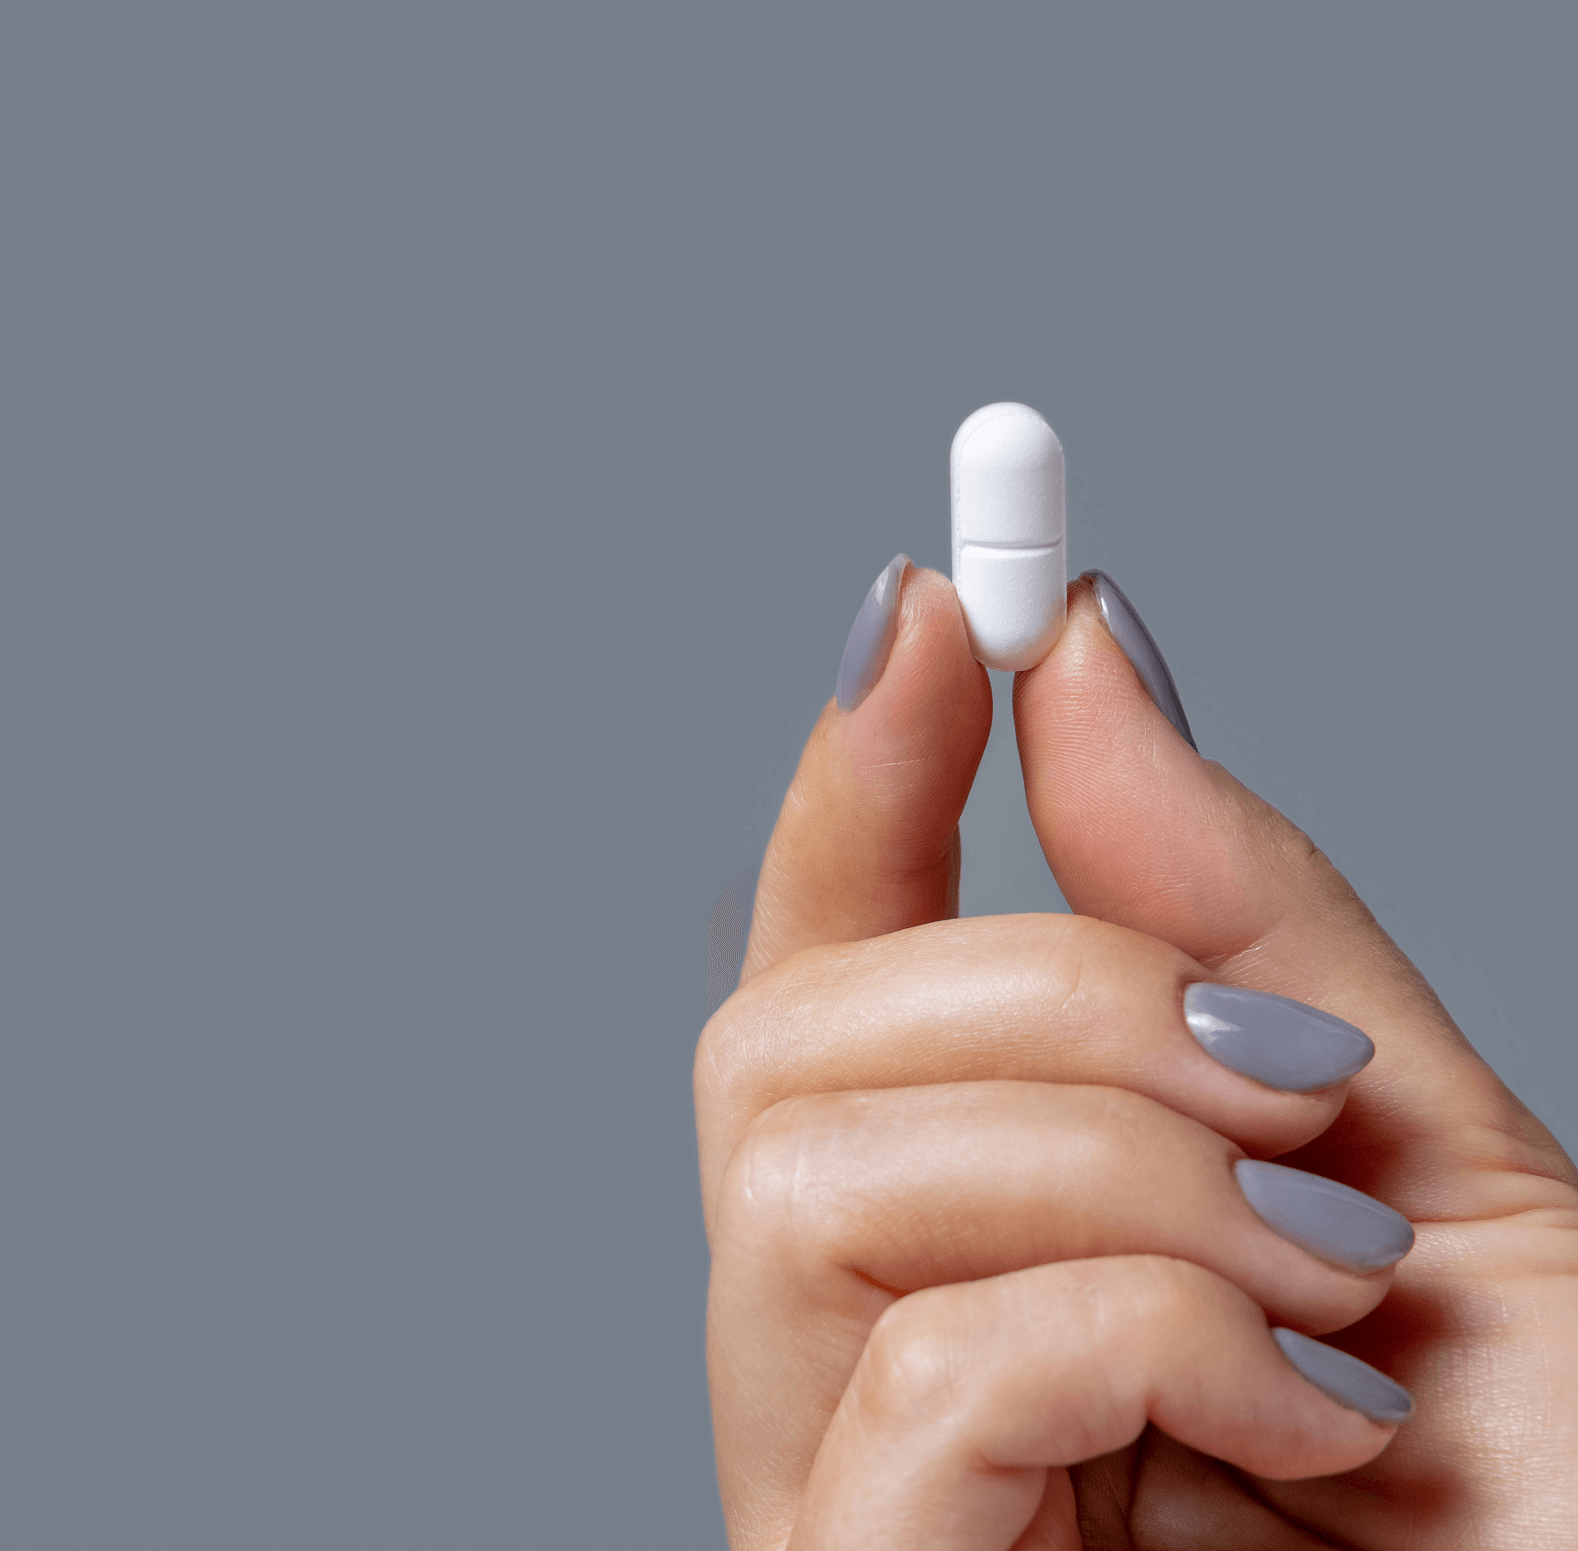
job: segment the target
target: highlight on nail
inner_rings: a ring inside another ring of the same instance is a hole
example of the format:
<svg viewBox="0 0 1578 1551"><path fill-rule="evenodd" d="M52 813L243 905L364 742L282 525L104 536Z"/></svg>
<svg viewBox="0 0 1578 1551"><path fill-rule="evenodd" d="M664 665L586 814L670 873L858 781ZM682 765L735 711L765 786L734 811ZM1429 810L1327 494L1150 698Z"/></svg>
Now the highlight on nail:
<svg viewBox="0 0 1578 1551"><path fill-rule="evenodd" d="M1248 1078L1283 1091L1303 1093L1323 1089L1353 1076L1367 1065L1376 1052L1372 1041L1355 1025L1290 998L1234 986L1197 982L1186 987L1183 999L1184 1018L1192 1035L1213 1059Z"/></svg>
<svg viewBox="0 0 1578 1551"><path fill-rule="evenodd" d="M839 709L847 713L858 708L879 682L891 654L898 627L898 606L903 575L911 563L907 555L900 553L884 568L870 588L857 613L845 645L838 673L835 695Z"/></svg>
<svg viewBox="0 0 1578 1551"><path fill-rule="evenodd" d="M1098 569L1084 572L1081 579L1091 583L1104 621L1113 638L1124 652L1138 677L1157 707L1192 748L1198 750L1169 668L1157 644L1132 603L1110 576Z"/></svg>

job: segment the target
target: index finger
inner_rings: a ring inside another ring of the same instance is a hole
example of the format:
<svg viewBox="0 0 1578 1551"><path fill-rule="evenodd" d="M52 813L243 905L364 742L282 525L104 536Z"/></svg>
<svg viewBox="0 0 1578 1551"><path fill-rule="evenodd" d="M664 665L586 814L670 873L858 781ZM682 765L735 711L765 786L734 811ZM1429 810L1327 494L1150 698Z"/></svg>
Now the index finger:
<svg viewBox="0 0 1578 1551"><path fill-rule="evenodd" d="M990 730L991 692L986 672L971 655L953 585L938 573L916 568L901 554L878 576L858 614L844 655L838 693L825 707L808 741L769 843L760 874L742 982L802 948L872 937L957 915L959 850L957 826Z"/></svg>

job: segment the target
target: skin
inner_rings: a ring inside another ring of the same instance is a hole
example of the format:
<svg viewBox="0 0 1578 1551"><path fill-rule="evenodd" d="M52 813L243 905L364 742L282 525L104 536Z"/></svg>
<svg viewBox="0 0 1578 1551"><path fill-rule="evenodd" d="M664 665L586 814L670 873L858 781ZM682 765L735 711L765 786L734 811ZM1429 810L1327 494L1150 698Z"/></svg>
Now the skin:
<svg viewBox="0 0 1578 1551"><path fill-rule="evenodd" d="M1578 1530L1578 1175L1549 1134L1474 1052L1420 976L1311 841L1217 765L1200 759L1153 707L1080 583L1055 652L1015 684L1015 716L1030 816L1073 915L957 919L958 820L988 734L992 699L944 577L908 572L893 656L868 700L847 715L830 704L813 731L766 855L741 987L703 1030L695 1070L703 1204L713 1256L708 1353L721 1489L734 1551L954 1551L1263 1551L1336 1545L1363 1551L1570 1551ZM1378 1054L1351 1082L1317 1094L1283 1094L1219 1067L1187 1033L1180 998L1199 979L1292 996L1364 1028ZM1410 1217L1417 1245L1398 1266L1364 1274L1317 1259L1260 1223L1236 1189L1231 1163L1248 1154L1334 1177ZM1418 1410L1403 1428L1383 1427L1322 1395L1279 1354L1267 1322L1338 1344L1410 1387Z"/></svg>

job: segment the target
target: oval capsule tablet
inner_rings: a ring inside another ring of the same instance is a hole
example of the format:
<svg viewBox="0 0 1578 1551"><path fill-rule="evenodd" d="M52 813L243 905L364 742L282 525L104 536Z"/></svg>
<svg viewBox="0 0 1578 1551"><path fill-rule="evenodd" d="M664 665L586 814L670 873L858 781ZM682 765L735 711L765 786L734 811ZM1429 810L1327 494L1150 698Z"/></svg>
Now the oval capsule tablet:
<svg viewBox="0 0 1578 1551"><path fill-rule="evenodd" d="M966 418L954 437L950 454L953 575L974 656L989 668L1023 671L1040 663L1053 647L1066 617L1064 454L1057 436L1036 411L1020 403L989 404Z"/></svg>

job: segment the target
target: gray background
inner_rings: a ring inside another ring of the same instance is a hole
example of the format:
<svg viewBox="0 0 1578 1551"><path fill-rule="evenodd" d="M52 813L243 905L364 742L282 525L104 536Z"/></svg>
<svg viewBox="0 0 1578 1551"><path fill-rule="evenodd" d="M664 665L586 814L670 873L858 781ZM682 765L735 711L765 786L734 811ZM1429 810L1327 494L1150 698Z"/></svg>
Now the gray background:
<svg viewBox="0 0 1578 1551"><path fill-rule="evenodd" d="M867 583L896 550L946 564L945 450L956 422L985 400L1021 397L1046 412L1069 451L1073 561L1107 567L1137 601L1171 660L1201 744L1316 834L1426 971L1482 1049L1570 1144L1578 1140L1578 1066L1571 1039L1576 298L1574 8L1498 5L1086 7L990 3L136 4L9 0L0 16L0 730L0 1106L0 1544L14 1549L719 1547L700 1354L704 1258L693 1191L687 1061L704 1012L703 929L715 896L758 847ZM1053 901L1017 811L1011 752L996 743L968 820L970 909Z"/></svg>

